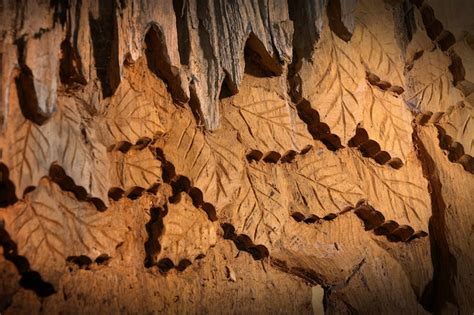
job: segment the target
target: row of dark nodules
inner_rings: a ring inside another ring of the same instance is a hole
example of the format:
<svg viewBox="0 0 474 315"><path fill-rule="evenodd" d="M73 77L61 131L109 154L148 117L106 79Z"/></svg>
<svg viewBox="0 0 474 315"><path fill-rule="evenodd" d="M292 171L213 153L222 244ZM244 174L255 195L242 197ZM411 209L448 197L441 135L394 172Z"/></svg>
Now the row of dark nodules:
<svg viewBox="0 0 474 315"><path fill-rule="evenodd" d="M439 120L446 114L442 112L438 112L434 113L428 111L419 114L415 119L416 123L420 125L433 125L437 128L438 132L438 136L441 149L448 151L448 159L452 162L458 163L462 165L465 170L473 174L474 174L474 158L468 154L465 153L464 148L461 144L455 141L451 136L447 135L445 129L438 124Z"/></svg>
<svg viewBox="0 0 474 315"><path fill-rule="evenodd" d="M366 231L372 231L377 235L385 235L390 242L408 242L417 238L424 237L428 235L425 231L417 231L415 232L413 228L407 225L400 225L396 222L392 220L386 220L383 214L376 210L365 201L361 199L358 203L355 208L349 207L337 214L333 213L330 213L321 218L315 215L306 216L298 211L291 214L292 218L297 222L303 222L307 224L321 223L325 221L331 221L335 219L339 216L351 212L353 212L363 221Z"/></svg>
<svg viewBox="0 0 474 315"><path fill-rule="evenodd" d="M310 104L307 100L304 99L297 104L298 114L301 120L306 123L309 132L315 140L320 140L330 150L335 151L344 147L341 143L340 139L337 135L332 134L328 125L320 121L319 114L316 110L312 108ZM400 158L392 158L388 152L382 150L379 144L375 141L369 138L368 134L364 129L359 126L356 130L356 134L348 142L349 147L356 147L362 154L365 157L373 158L378 164L387 165L395 169L399 169L404 165ZM300 154L304 154L308 150L304 149Z"/></svg>
<svg viewBox="0 0 474 315"><path fill-rule="evenodd" d="M155 148L156 158L162 162L162 175L164 183L170 185L172 190L171 194L168 198L168 203L174 204L179 202L183 192L191 198L193 204L196 208L200 209L206 213L209 220L213 222L217 221L217 216L215 207L210 203L204 201L203 194L200 189L191 185L191 181L185 176L176 174L175 168L173 164L167 160L163 152L160 148ZM157 266L160 272L165 273L174 268L181 272L193 263L188 259L182 259L176 266L171 259L165 257L159 260L155 258L161 252L161 247L159 240L163 232L164 227L163 222L163 218L167 215L168 211L167 203L162 207L150 209L150 220L146 225L146 229L149 237L145 243L145 251L146 255L144 263L146 268ZM201 259L205 255L198 255L195 259Z"/></svg>

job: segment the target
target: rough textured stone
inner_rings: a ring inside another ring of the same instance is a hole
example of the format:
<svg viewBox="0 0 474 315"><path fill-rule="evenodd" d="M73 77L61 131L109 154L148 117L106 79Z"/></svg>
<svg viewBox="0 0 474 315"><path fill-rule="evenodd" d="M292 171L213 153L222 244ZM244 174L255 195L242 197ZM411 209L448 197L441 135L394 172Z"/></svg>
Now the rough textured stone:
<svg viewBox="0 0 474 315"><path fill-rule="evenodd" d="M474 75L472 1L400 0L234 0L165 0L44 1L25 0L0 2L0 310L1 314L82 313L340 314L473 313L473 198L474 148L473 109Z"/></svg>

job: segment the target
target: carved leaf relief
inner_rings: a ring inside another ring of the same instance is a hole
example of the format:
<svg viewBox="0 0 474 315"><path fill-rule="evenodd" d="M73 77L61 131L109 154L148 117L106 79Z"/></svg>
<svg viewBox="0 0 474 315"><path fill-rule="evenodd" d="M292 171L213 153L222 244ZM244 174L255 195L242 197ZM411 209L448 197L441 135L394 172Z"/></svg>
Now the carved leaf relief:
<svg viewBox="0 0 474 315"><path fill-rule="evenodd" d="M143 138L153 139L157 135L165 133L170 122L171 113L173 109L172 101L166 93L161 93L157 90L145 91L136 90L127 80L123 80L116 92L105 106L104 112L99 117L99 128L102 142L108 147L120 141L126 141L132 144Z"/></svg>
<svg viewBox="0 0 474 315"><path fill-rule="evenodd" d="M93 197L100 198L107 206L108 202L107 193L110 184L110 180L108 175L109 161L105 147L98 140L95 130L86 119L80 116L81 110L77 105L77 101L72 98L60 97L61 104L51 124L51 135L58 140L53 149L53 155L57 163L65 170L66 174L74 180L75 185L83 187Z"/></svg>
<svg viewBox="0 0 474 315"><path fill-rule="evenodd" d="M201 190L206 201L212 203L217 209L230 202L237 187L240 176L243 166L243 160L244 152L241 144L230 137L218 132L210 133L205 133L199 128L197 128L193 117L186 114L175 116L176 125L165 138L164 152L167 160L171 161L175 166L177 174L186 176L191 180L191 184Z"/></svg>
<svg viewBox="0 0 474 315"><path fill-rule="evenodd" d="M393 18L393 14L385 9L383 2L371 0L364 0L359 2L356 14L356 26L351 41L357 49L368 71L375 74L393 85L404 86L404 77L403 73L404 67L404 63L402 59L402 52L395 39L395 27Z"/></svg>
<svg viewBox="0 0 474 315"><path fill-rule="evenodd" d="M266 246L277 241L282 228L289 215L286 205L285 196L278 181L283 175L280 168L274 168L268 164L260 163L248 165L244 172L241 184L238 192L238 196L235 203L225 209L224 216L234 227L237 234L244 234L251 238L255 244L262 244Z"/></svg>
<svg viewBox="0 0 474 315"><path fill-rule="evenodd" d="M354 135L357 124L361 121L363 108L363 104L361 102L364 98L367 91L367 85L365 81L365 73L358 54L351 46L339 38L326 28L323 32L312 59L313 59L312 66L302 67L301 76L303 83L303 97L309 101L314 109L318 111L321 121L329 126L331 132L339 136L343 144L347 143L350 138Z"/></svg>
<svg viewBox="0 0 474 315"><path fill-rule="evenodd" d="M363 159L359 152L352 150L344 150L340 157L348 161L347 169L353 180L361 184L361 188L364 193L364 199L377 210L381 212L384 216L401 224L406 224L411 226L416 230L428 231L428 223L431 212L431 206L430 197L427 188L428 184L421 172L416 157L411 154L405 166L398 170L392 169L386 166L380 165L369 159Z"/></svg>
<svg viewBox="0 0 474 315"><path fill-rule="evenodd" d="M187 260L191 262L197 257L206 254L209 248L215 245L217 240L216 228L215 224L209 221L205 212L193 206L191 198L187 194L181 193L179 203L168 205L168 212L163 219L163 232L160 239L161 250L157 257L157 261L166 258L170 259L176 266L183 260Z"/></svg>
<svg viewBox="0 0 474 315"><path fill-rule="evenodd" d="M10 168L10 176L16 187L16 196L23 196L23 194L28 187L36 186L42 176L48 173L49 165L51 162L51 139L48 134L48 130L37 125L31 121L22 117L14 121L19 123L9 138L11 142L4 141L5 147L2 149L5 150L2 157Z"/></svg>
<svg viewBox="0 0 474 315"><path fill-rule="evenodd" d="M4 213L5 228L18 245L19 254L26 257L34 270L38 271L48 279L54 276L63 269L65 259L69 256L85 255L94 258L104 253L110 255L114 253L115 247L122 239L122 234L126 229L120 226L118 215L110 211L100 212L90 203L78 201L72 193L62 191L58 185L43 178L36 189L25 195L25 199L17 204L6 209Z"/></svg>
<svg viewBox="0 0 474 315"><path fill-rule="evenodd" d="M421 111L444 112L451 106L453 106L463 99L459 90L455 89L453 85L453 77L449 70L450 60L443 52L438 49L430 52L425 51L421 57L415 61L413 67L408 74L408 90L405 96L405 101L413 107Z"/></svg>
<svg viewBox="0 0 474 315"><path fill-rule="evenodd" d="M412 127L411 125L412 115L401 98L396 96L389 92L384 92L377 88L370 88L369 100L364 109L364 121L362 125L368 133L370 138L378 142L382 150L387 150L392 156L405 160L408 154L412 149Z"/></svg>
<svg viewBox="0 0 474 315"><path fill-rule="evenodd" d="M439 124L453 140L459 143L463 146L464 153L474 157L474 108L468 103L466 102L452 108L443 116L439 122Z"/></svg>
<svg viewBox="0 0 474 315"><path fill-rule="evenodd" d="M115 180L114 186L120 187L125 191L133 188L137 188L147 189L151 188L155 185L162 182L162 174L161 163L153 154L149 148L146 148L142 150L131 150L124 154L123 152L117 151L112 152L112 158L110 174L113 181Z"/></svg>
<svg viewBox="0 0 474 315"><path fill-rule="evenodd" d="M244 143L248 148L257 149L264 152L273 151L279 152L282 154L289 150L301 151L312 139L311 135L308 132L305 124L299 118L296 109L285 96L279 95L279 91L275 91L273 87L278 86L278 80L272 79L253 78L246 75L239 93L230 100L230 104L223 104L225 112L224 116L226 120L234 129L239 131ZM279 85L285 87L285 82ZM251 83L255 83L252 87Z"/></svg>
<svg viewBox="0 0 474 315"><path fill-rule="evenodd" d="M306 217L315 216L318 218L322 218L328 215L337 214L346 209L355 206L359 200L363 198L363 193L358 182L353 182L346 170L347 166L342 162L338 156L327 150L322 148L314 148L306 154L298 157L295 161L294 165L289 165L285 168L284 177L290 197L289 206L290 211L300 213Z"/></svg>

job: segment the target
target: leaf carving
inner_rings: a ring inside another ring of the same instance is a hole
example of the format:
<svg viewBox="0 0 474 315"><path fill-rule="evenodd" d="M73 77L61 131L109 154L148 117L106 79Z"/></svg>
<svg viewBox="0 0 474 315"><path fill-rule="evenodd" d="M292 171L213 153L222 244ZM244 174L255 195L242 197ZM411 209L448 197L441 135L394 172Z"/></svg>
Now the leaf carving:
<svg viewBox="0 0 474 315"><path fill-rule="evenodd" d="M26 257L33 269L38 271L51 282L63 271L65 260L68 256L86 255L94 258L104 253L109 254L113 253L117 244L122 240L122 233L126 231L120 224L115 213L108 211L99 213L89 202L79 202L70 192L63 192L55 183L43 178L36 189L25 195L24 200L4 210L5 228L18 245L19 254Z"/></svg>
<svg viewBox="0 0 474 315"><path fill-rule="evenodd" d="M12 139L11 143L6 140L2 142L5 145L4 150L4 158L10 170L12 181L15 183L17 196L22 196L27 188L36 186L40 179L42 177L48 173L49 166L52 161L51 156L52 144L50 143L49 128L41 127L21 116L14 121L19 123L11 134L7 132L7 139Z"/></svg>
<svg viewBox="0 0 474 315"><path fill-rule="evenodd" d="M393 85L404 86L404 77L403 72L404 64L402 58L402 52L396 41L392 39L396 37L395 28L392 11L385 9L385 3L375 0L365 0L359 2L356 17L356 25L351 42L357 48L364 63L370 72L389 82Z"/></svg>
<svg viewBox="0 0 474 315"><path fill-rule="evenodd" d="M450 136L457 142L463 146L464 152L465 154L469 154L470 156L474 156L474 109L469 103L465 102L452 108L443 116L439 122L439 124L446 132Z"/></svg>
<svg viewBox="0 0 474 315"><path fill-rule="evenodd" d="M161 93L157 90L148 90L144 92L134 89L128 80L123 80L120 85L115 94L111 97L106 109L100 116L98 125L102 142L108 147L120 141L126 141L134 144L141 138L148 138L153 139L155 135L162 134L166 131L170 121L170 116L173 108L172 101L169 95L165 93L166 89Z"/></svg>
<svg viewBox="0 0 474 315"><path fill-rule="evenodd" d="M392 156L401 158L404 160L412 149L412 141L411 137L412 131L411 123L412 117L410 112L401 98L399 98L388 92L384 92L376 88L370 88L370 102L364 110L364 116L363 127L368 133L370 138L378 142L383 150L388 151Z"/></svg>
<svg viewBox="0 0 474 315"><path fill-rule="evenodd" d="M108 201L107 192L110 185L110 180L108 175L109 161L105 147L98 140L94 130L80 114L80 110L75 99L60 97L61 105L51 125L51 128L58 128L54 132L59 140L54 149L55 160L74 181L76 185L84 187L91 196L99 198L107 205Z"/></svg>
<svg viewBox="0 0 474 315"><path fill-rule="evenodd" d="M285 97L278 94L277 86L285 87L285 82L281 83L281 78L256 78L246 75L240 88L240 92L231 99L229 104L224 104L224 116L227 121L236 130L238 130L246 147L263 151L274 151L284 153L289 150L301 151L312 139L311 135L307 131L306 126L298 117L296 109Z"/></svg>
<svg viewBox="0 0 474 315"><path fill-rule="evenodd" d="M307 154L298 156L294 162L285 168L284 178L290 198L289 205L290 212L295 213L300 213L307 217L314 216L321 218L331 214L337 214L349 207L354 207L359 200L363 198L363 194L358 182L353 182L348 174L344 171L346 167L339 157L331 152L324 148L312 148Z"/></svg>
<svg viewBox="0 0 474 315"><path fill-rule="evenodd" d="M39 126L25 119L18 112L13 120L6 136L2 143L6 148L5 160L10 169L11 177L15 183L17 196L21 196L27 187L36 187L41 177L48 175L52 163L56 163L63 168L66 174L74 180L75 185L83 187L90 196L99 198L107 205L107 192L109 183L108 170L108 159L105 148L97 141L94 130L88 126L87 120L80 115L80 110L77 106L77 100L70 97L58 96L58 110L55 114L46 124Z"/></svg>
<svg viewBox="0 0 474 315"><path fill-rule="evenodd" d="M124 154L118 150L111 153L112 159L111 177L115 187L121 187L124 191L137 187L145 189L150 188L158 183L162 182L162 176L161 162L157 160L148 147L142 150L131 150Z"/></svg>
<svg viewBox="0 0 474 315"><path fill-rule="evenodd" d="M209 221L205 212L193 206L191 198L186 193L181 193L179 203L168 205L168 212L163 219L163 231L159 239L160 243L161 249L156 259L158 262L165 258L170 259L174 265L178 265L181 261L186 260L192 262L196 257L206 254L209 248L215 246L217 239L216 228L215 224Z"/></svg>
<svg viewBox="0 0 474 315"><path fill-rule="evenodd" d="M427 190L427 182L423 175L419 162L413 154L408 157L406 165L402 169L395 170L388 167L380 165L369 159L364 159L358 152L351 149L342 151L340 157L348 161L347 169L353 181L361 183L361 188L368 203L383 214L386 217L397 222L401 225L404 224L412 226L416 230L421 230L428 231L428 223L431 212L431 208L430 197Z"/></svg>
<svg viewBox="0 0 474 315"><path fill-rule="evenodd" d="M200 129L196 127L193 117L188 114L175 115L176 124L167 136L165 140L164 151L166 158L174 164L177 174L186 176L191 180L191 184L201 190L206 201L212 203L217 209L230 202L237 187L240 174L243 167L243 159L244 153L242 145L238 142L234 140L236 138L217 132L204 134Z"/></svg>
<svg viewBox="0 0 474 315"><path fill-rule="evenodd" d="M441 112L445 112L450 107L462 100L462 96L459 90L455 89L452 83L453 79L448 67L451 63L448 56L438 49L430 52L425 51L421 58L415 61L413 67L408 74L410 82L408 92L404 99L413 107L422 111Z"/></svg>
<svg viewBox="0 0 474 315"><path fill-rule="evenodd" d="M237 234L243 234L249 236L255 244L261 244L267 246L277 241L282 228L289 215L281 186L276 180L282 177L281 169L271 167L271 165L262 163L248 165L245 169L237 198L235 203L225 209L224 216L228 222L233 225Z"/></svg>
<svg viewBox="0 0 474 315"><path fill-rule="evenodd" d="M318 111L321 121L325 123L330 127L331 131L339 136L343 144L348 142L355 132L356 126L361 120L363 107L360 101L364 99L367 88L365 81L365 72L359 60L360 58L357 52L348 44L339 38L326 28L317 47L313 60L317 60L317 62L303 64L301 71L301 76L303 84L303 97L309 101L314 109Z"/></svg>

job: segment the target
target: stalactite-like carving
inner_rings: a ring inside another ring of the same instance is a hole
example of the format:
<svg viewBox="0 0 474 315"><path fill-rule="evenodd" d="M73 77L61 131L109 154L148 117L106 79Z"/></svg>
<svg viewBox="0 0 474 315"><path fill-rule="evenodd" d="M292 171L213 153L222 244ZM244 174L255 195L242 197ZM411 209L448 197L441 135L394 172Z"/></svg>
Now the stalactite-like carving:
<svg viewBox="0 0 474 315"><path fill-rule="evenodd" d="M0 4L0 265L0 313L190 313L313 313L312 306L323 305L325 313L472 313L473 229L472 225L473 127L473 31L466 18L474 9L470 1L284 0L211 0L25 1Z"/></svg>

